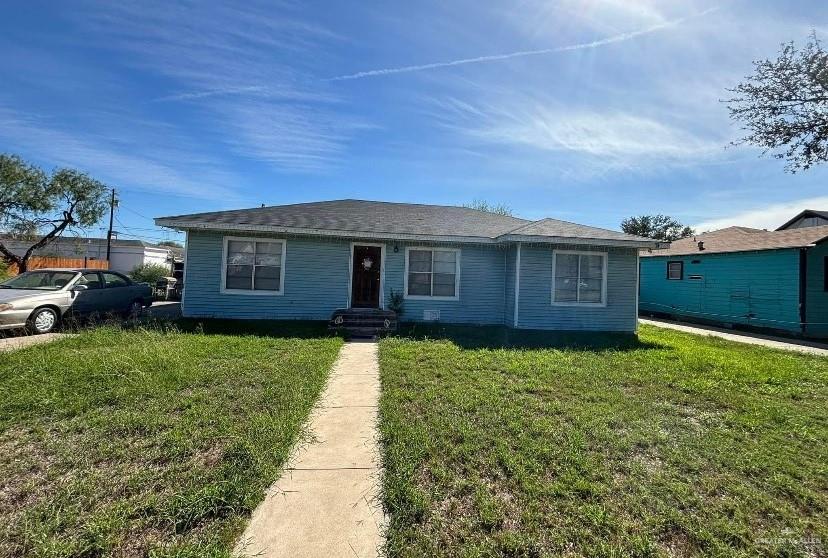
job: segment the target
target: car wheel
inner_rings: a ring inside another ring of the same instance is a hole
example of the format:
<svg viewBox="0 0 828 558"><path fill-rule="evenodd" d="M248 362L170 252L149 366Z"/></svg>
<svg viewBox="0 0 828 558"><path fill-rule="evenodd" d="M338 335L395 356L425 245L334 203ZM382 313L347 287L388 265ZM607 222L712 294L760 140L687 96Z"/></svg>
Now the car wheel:
<svg viewBox="0 0 828 558"><path fill-rule="evenodd" d="M142 313L144 308L143 303L139 300L134 300L130 305L127 311L127 318L135 318L139 317Z"/></svg>
<svg viewBox="0 0 828 558"><path fill-rule="evenodd" d="M47 307L36 309L29 318L28 325L30 331L36 334L43 334L51 332L57 327L59 320L58 312L51 308Z"/></svg>

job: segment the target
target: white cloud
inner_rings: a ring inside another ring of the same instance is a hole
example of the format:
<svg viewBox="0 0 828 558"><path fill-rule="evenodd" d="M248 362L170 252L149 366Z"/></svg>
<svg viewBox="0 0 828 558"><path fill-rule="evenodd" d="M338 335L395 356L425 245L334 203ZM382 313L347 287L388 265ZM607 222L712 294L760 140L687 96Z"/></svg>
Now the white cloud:
<svg viewBox="0 0 828 558"><path fill-rule="evenodd" d="M477 104L456 99L432 101L430 114L446 127L468 138L489 144L528 148L540 152L567 153L582 157L582 165L590 167L588 175L608 169L645 169L649 167L710 159L722 155L724 142L699 136L679 126L630 112L568 107L542 96L534 98L496 94L495 99L487 104Z"/></svg>
<svg viewBox="0 0 828 558"><path fill-rule="evenodd" d="M334 81L351 80L395 74L415 72L463 65L497 61L530 56L535 56L573 51L592 49L607 45L626 41L682 24L689 19L706 15L716 10L718 8L711 8L690 16L662 22L638 30L621 33L587 42L541 49L518 51L501 54L489 55L423 64L369 70L328 78L328 81Z"/></svg>
<svg viewBox="0 0 828 558"><path fill-rule="evenodd" d="M223 170L198 153L189 151L183 147L180 138L170 137L170 130L156 130L156 134L149 134L116 141L113 137L74 130L64 130L50 125L42 119L31 115L23 116L10 109L0 106L0 140L12 149L24 152L27 157L35 157L49 161L50 166L66 166L90 172L94 177L118 188L155 191L177 196L216 200L234 200L240 198L232 187L238 184L239 179Z"/></svg>
<svg viewBox="0 0 828 558"><path fill-rule="evenodd" d="M336 35L321 27L293 17L291 6L274 6L269 3L246 2L238 5L216 5L207 10L197 5L160 3L155 5L109 4L81 23L107 46L126 53L125 61L141 70L161 76L175 85L172 91L160 92L152 101L189 104L188 110L197 111L199 121L210 136L246 157L264 162L280 170L299 171L319 171L336 164L343 158L355 132L365 125L341 114L341 99L300 70L320 57L322 41L339 40Z"/></svg>
<svg viewBox="0 0 828 558"><path fill-rule="evenodd" d="M762 229L774 230L805 209L828 210L828 196L821 196L768 205L764 207L756 207L752 209L727 216L706 220L693 226L698 231L704 231L715 230L731 226L743 226Z"/></svg>

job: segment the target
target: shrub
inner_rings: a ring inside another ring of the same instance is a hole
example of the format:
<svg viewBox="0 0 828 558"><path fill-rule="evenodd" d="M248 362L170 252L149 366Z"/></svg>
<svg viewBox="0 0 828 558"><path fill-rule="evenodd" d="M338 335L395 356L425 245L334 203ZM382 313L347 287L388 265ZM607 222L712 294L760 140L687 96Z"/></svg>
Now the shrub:
<svg viewBox="0 0 828 558"><path fill-rule="evenodd" d="M396 292L392 289L390 294L389 301L388 305L389 309L393 311L399 315L401 315L403 311L404 301L404 295L400 292Z"/></svg>
<svg viewBox="0 0 828 558"><path fill-rule="evenodd" d="M134 280L132 281L148 283L154 285L160 278L169 276L171 272L168 266L157 264L143 264L134 268L128 275Z"/></svg>

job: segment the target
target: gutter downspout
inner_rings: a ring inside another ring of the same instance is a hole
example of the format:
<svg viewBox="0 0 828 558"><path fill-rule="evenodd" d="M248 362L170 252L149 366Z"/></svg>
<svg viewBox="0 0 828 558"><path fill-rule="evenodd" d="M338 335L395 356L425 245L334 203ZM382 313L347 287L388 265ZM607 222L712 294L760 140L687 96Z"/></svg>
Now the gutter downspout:
<svg viewBox="0 0 828 558"><path fill-rule="evenodd" d="M517 243L516 267L515 272L515 299L514 306L513 327L518 329L519 313L520 283L521 248L521 243Z"/></svg>

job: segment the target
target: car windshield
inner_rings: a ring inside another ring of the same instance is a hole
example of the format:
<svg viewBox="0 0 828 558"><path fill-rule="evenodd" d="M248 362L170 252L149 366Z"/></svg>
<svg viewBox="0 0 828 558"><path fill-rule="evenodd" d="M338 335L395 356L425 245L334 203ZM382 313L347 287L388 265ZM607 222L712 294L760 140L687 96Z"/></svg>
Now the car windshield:
<svg viewBox="0 0 828 558"><path fill-rule="evenodd" d="M47 271L36 271L26 272L10 279L0 284L0 287L10 289L52 290L58 290L66 286L74 277L77 273L69 271Z"/></svg>

